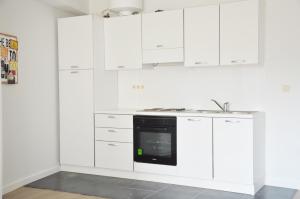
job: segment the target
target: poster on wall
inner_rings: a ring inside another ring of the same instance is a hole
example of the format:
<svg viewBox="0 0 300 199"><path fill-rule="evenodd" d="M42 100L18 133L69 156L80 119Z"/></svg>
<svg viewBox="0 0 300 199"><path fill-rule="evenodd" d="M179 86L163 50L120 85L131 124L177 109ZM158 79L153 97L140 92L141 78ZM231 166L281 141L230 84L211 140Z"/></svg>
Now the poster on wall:
<svg viewBox="0 0 300 199"><path fill-rule="evenodd" d="M1 80L2 84L17 84L18 82L18 41L16 36L8 35L9 34L0 33L0 50L1 70Z"/></svg>

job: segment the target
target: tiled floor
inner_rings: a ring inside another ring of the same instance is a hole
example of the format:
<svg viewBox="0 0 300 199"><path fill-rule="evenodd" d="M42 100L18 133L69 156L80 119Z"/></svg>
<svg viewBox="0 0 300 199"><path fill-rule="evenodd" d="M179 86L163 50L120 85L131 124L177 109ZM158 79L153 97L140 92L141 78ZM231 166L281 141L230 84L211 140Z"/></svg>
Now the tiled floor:
<svg viewBox="0 0 300 199"><path fill-rule="evenodd" d="M282 188L270 187L266 186L255 196L212 190L197 188L173 185L158 183L115 178L98 176L63 172L58 173L27 185L28 187L53 190L66 192L84 194L82 195L96 196L113 199L293 199L296 193L296 190Z"/></svg>

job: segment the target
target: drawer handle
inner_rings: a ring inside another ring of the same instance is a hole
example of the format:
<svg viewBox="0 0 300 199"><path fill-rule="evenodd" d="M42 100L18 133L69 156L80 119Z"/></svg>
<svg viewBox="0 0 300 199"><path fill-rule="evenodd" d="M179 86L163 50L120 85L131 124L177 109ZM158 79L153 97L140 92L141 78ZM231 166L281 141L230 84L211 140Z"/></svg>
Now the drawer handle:
<svg viewBox="0 0 300 199"><path fill-rule="evenodd" d="M114 130L111 129L107 131L110 133L116 133L118 131Z"/></svg>
<svg viewBox="0 0 300 199"><path fill-rule="evenodd" d="M157 48L162 48L164 46L161 44L156 45Z"/></svg>
<svg viewBox="0 0 300 199"><path fill-rule="evenodd" d="M241 63L245 63L247 61L243 59L239 59L241 60L232 60L231 63L236 64Z"/></svg>
<svg viewBox="0 0 300 199"><path fill-rule="evenodd" d="M193 119L189 118L188 121L191 122L200 122L202 120L200 119Z"/></svg>
<svg viewBox="0 0 300 199"><path fill-rule="evenodd" d="M119 69L121 69L125 68L125 66L118 66Z"/></svg>
<svg viewBox="0 0 300 199"><path fill-rule="evenodd" d="M69 67L73 68L79 68L79 66L78 66L77 66L74 65Z"/></svg>
<svg viewBox="0 0 300 199"><path fill-rule="evenodd" d="M74 74L78 74L80 72L78 71L72 71L69 73Z"/></svg>
<svg viewBox="0 0 300 199"><path fill-rule="evenodd" d="M110 116L112 115L108 116L109 119L115 119L115 116Z"/></svg>
<svg viewBox="0 0 300 199"><path fill-rule="evenodd" d="M118 145L114 144L108 144L108 146L115 147L119 146Z"/></svg>

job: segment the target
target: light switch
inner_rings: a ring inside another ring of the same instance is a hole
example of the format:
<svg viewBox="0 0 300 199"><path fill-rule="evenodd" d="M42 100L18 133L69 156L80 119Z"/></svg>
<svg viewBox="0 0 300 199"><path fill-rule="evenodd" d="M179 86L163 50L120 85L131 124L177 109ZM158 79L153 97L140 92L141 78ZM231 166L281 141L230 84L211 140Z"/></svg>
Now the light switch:
<svg viewBox="0 0 300 199"><path fill-rule="evenodd" d="M291 86L289 85L282 85L282 92L287 93L289 93L291 89Z"/></svg>

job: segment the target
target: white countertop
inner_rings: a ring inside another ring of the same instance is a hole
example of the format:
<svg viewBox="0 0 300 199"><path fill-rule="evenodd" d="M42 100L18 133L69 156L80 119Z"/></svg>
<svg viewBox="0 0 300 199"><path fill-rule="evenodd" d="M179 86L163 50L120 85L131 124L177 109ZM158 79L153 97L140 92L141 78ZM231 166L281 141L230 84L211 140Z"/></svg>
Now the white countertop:
<svg viewBox="0 0 300 199"><path fill-rule="evenodd" d="M166 116L187 117L211 117L218 118L222 117L231 118L253 118L255 114L260 113L254 111L240 112L234 113L230 112L226 113L220 112L222 113L204 113L197 111L193 110L189 110L177 112L163 112L165 111L159 112L155 112L138 110L130 109L112 109L110 110L99 110L95 111L95 114L105 114L126 115L140 115L161 116Z"/></svg>

